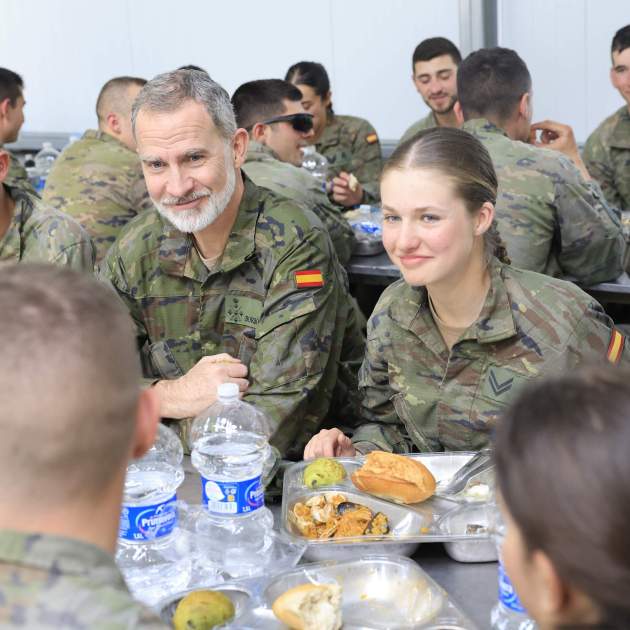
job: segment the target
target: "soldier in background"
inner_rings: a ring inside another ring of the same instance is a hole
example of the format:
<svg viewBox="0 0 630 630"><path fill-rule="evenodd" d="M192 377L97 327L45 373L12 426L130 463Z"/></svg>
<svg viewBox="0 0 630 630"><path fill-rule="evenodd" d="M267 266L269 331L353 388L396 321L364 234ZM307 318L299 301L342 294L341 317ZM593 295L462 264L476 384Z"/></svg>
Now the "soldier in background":
<svg viewBox="0 0 630 630"><path fill-rule="evenodd" d="M329 194L334 202L345 207L352 207L362 203L377 203L380 198L378 182L382 166L381 149L377 133L374 128L367 120L352 116L340 116L332 111L332 96L328 75L323 65L318 63L303 61L292 65L286 73L285 79L298 87L303 94L302 103L306 111L313 114L314 134L312 141L318 152L327 158L331 177Z"/></svg>
<svg viewBox="0 0 630 630"><path fill-rule="evenodd" d="M448 39L441 37L436 37L423 40L415 49L412 58L412 80L416 89L425 103L432 110L426 116L409 127L401 138L400 143L404 142L420 131L426 129L438 126L459 127L459 122L454 111L454 106L457 101L457 68L461 61L461 55L457 47Z"/></svg>
<svg viewBox="0 0 630 630"><path fill-rule="evenodd" d="M155 77L145 86L134 103L132 121L148 190L157 209L140 215L125 227L101 266L101 273L111 282L128 307L137 326L137 340L145 362L145 373L160 396L162 417L182 420L198 414L216 399L216 384L226 381L239 384L245 400L265 411L275 431L271 442L283 453L298 452L327 416L346 369L363 355L363 340L353 321L354 311L348 303L346 277L334 253L329 236L316 216L273 192L257 187L240 171L249 145L247 131L237 128L229 95L203 72L180 70ZM186 442L187 421L174 424Z"/></svg>
<svg viewBox="0 0 630 630"><path fill-rule="evenodd" d="M24 85L21 77L16 73L5 68L0 68L0 149L5 144L14 142L18 139L19 132L24 122L24 115L23 110L25 103L23 92ZM10 166L8 175L5 181L9 185L20 188L31 194L37 194L29 179L25 169L13 154L7 151L10 161Z"/></svg>
<svg viewBox="0 0 630 630"><path fill-rule="evenodd" d="M625 340L598 303L572 283L513 268L493 224L498 183L489 153L474 136L452 127L425 130L396 149L384 168L381 185L384 212L383 241L386 251L404 276L385 290L368 323L367 352L359 375L363 423L350 439L337 429L324 430L311 440L305 451L305 457L352 455L378 449L396 452L481 449L490 445L493 430L523 384L532 379L571 372L576 365L589 362L627 363L630 358L624 347Z"/></svg>
<svg viewBox="0 0 630 630"><path fill-rule="evenodd" d="M589 137L584 148L583 157L589 172L599 182L608 201L611 205L623 211L630 211L630 24L617 31L612 41L612 67L610 73L612 83L626 103L623 107L606 119L601 124Z"/></svg>
<svg viewBox="0 0 630 630"><path fill-rule="evenodd" d="M250 139L243 170L257 185L267 188L315 213L327 229L340 262L344 265L349 261L354 241L354 236L351 228L336 206L331 203L322 188L312 176L301 168L302 156L301 148L307 145L313 136L312 115L306 113L301 103L302 94L293 84L281 80L272 79L248 82L240 86L232 96L237 125L247 130Z"/></svg>
<svg viewBox="0 0 630 630"><path fill-rule="evenodd" d="M501 48L476 50L459 65L457 82L459 101L456 107L466 121L463 128L480 139L492 157L499 181L499 194L496 207L497 223L514 266L554 276L570 278L587 285L617 278L622 272L622 262L625 246L618 215L608 205L598 184L592 180L580 157L571 127L548 120L532 125L532 88L530 74L523 60L512 50ZM538 131L542 132L541 140L535 139Z"/></svg>
<svg viewBox="0 0 630 630"><path fill-rule="evenodd" d="M0 469L5 482L0 489L0 627L5 628L70 628L81 630L104 628L166 628L156 616L134 600L114 562L124 480L129 459L142 456L154 440L158 418L158 405L154 390L139 391L140 366L134 348L133 326L126 311L110 290L83 274L48 266L27 264L0 268L0 347L0 401Z"/></svg>
<svg viewBox="0 0 630 630"><path fill-rule="evenodd" d="M28 193L22 187L8 185L7 180L9 173L9 153L5 150L0 150L0 263L33 262L43 262L71 267L77 270L92 273L94 268L94 248L88 235L74 219L52 208L48 207L36 196Z"/></svg>
<svg viewBox="0 0 630 630"><path fill-rule="evenodd" d="M54 163L48 177L43 197L48 204L72 216L87 230L95 244L98 262L102 259L123 226L140 212L152 207L145 185L140 162L135 151L135 142L131 128L131 108L133 101L146 81L136 77L118 77L108 81L101 90L96 105L99 130L87 130L83 137L69 146Z"/></svg>

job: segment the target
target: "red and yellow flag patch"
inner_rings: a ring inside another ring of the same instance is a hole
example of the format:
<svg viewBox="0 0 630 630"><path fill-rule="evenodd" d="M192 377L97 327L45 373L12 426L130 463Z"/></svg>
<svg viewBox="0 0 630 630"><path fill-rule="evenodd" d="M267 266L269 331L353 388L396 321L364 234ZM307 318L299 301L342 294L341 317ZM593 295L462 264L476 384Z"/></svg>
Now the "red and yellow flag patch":
<svg viewBox="0 0 630 630"><path fill-rule="evenodd" d="M378 141L378 137L376 133L371 133L366 136L366 141L368 144L372 144Z"/></svg>
<svg viewBox="0 0 630 630"><path fill-rule="evenodd" d="M323 276L320 270L302 270L294 272L295 282L297 288L305 288L320 287L324 286L324 281Z"/></svg>
<svg viewBox="0 0 630 630"><path fill-rule="evenodd" d="M618 330L615 327L612 332L607 354L608 361L613 364L618 364L621 358L625 343L625 336Z"/></svg>

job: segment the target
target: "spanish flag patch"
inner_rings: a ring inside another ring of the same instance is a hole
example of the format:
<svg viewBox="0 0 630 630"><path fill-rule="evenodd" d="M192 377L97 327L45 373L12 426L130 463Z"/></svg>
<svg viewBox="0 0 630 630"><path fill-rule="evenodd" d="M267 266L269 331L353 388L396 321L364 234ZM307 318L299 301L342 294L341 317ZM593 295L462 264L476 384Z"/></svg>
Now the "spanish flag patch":
<svg viewBox="0 0 630 630"><path fill-rule="evenodd" d="M613 364L618 364L621 358L625 343L625 336L615 328L612 331L610 342L608 347L607 356L608 361Z"/></svg>
<svg viewBox="0 0 630 630"><path fill-rule="evenodd" d="M370 133L370 134L366 136L366 141L368 144L372 144L378 141L378 137L376 133Z"/></svg>
<svg viewBox="0 0 630 630"><path fill-rule="evenodd" d="M324 286L324 281L323 276L320 270L303 270L294 272L295 282L297 288L305 288L320 287Z"/></svg>

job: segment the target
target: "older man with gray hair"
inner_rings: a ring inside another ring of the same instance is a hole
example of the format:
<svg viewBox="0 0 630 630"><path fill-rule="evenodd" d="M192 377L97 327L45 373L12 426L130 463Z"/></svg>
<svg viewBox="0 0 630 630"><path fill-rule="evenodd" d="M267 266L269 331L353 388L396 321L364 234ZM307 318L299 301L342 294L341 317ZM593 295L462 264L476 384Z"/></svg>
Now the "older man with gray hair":
<svg viewBox="0 0 630 630"><path fill-rule="evenodd" d="M249 145L247 131L237 128L228 93L205 73L193 70L179 70L154 77L141 91L133 106L132 123L147 186L156 209L135 218L125 227L106 258L101 271L127 305L134 320L146 375L159 395L161 416L178 421L196 415L215 400L219 382L237 382L246 400L267 413L275 431L271 442L283 453L299 456L304 444L338 403L354 388L355 371L363 351L363 339L347 299L347 279L335 256L328 234L316 216L268 190L257 187L240 171ZM187 421L175 423L185 441Z"/></svg>

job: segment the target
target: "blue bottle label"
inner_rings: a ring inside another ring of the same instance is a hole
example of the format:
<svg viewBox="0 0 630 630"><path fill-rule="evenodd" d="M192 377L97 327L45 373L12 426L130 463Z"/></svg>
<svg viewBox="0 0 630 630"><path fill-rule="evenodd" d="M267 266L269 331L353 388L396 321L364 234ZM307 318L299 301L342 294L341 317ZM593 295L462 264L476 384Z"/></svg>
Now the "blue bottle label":
<svg viewBox="0 0 630 630"><path fill-rule="evenodd" d="M250 513L264 505L264 489L261 482L261 475L247 480L230 482L207 479L202 476L201 480L202 486L202 499L209 512L222 515L234 515Z"/></svg>
<svg viewBox="0 0 630 630"><path fill-rule="evenodd" d="M163 537L171 533L177 524L178 520L178 514L176 504L176 494L164 502L153 505L136 507L123 505L120 516L119 537L126 540L137 541L152 540Z"/></svg>
<svg viewBox="0 0 630 630"><path fill-rule="evenodd" d="M499 599L502 604L512 611L519 613L526 613L525 609L523 608L511 582L504 569L503 564L499 561L498 570Z"/></svg>

